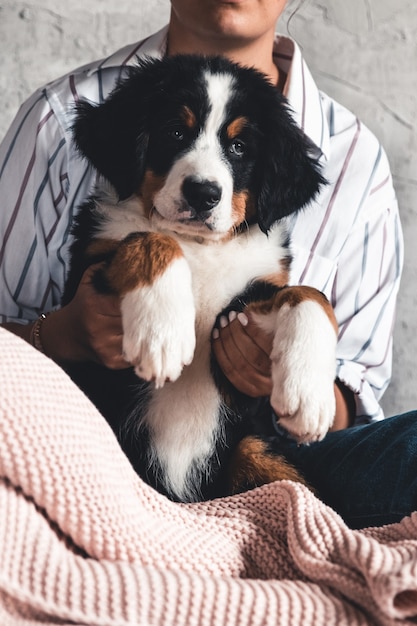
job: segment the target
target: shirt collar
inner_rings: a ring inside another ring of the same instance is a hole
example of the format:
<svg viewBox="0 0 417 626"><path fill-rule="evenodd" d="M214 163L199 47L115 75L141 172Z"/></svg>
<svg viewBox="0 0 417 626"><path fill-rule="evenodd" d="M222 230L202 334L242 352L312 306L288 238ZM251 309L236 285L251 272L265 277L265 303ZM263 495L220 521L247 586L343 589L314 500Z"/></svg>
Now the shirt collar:
<svg viewBox="0 0 417 626"><path fill-rule="evenodd" d="M276 66L287 74L287 78L284 88L284 93L289 103L292 114L297 124L301 127L316 149L317 157L323 157L326 161L329 155L330 141L329 129L323 108L321 96L317 86L304 60L297 44L289 37L277 35L275 41L273 54ZM134 64L138 56L146 56L156 58L161 58L166 54L168 27L167 25L156 33L138 43L126 46L101 62L98 66L91 68L91 73L100 69L112 67L121 67Z"/></svg>
<svg viewBox="0 0 417 626"><path fill-rule="evenodd" d="M128 45L119 50L110 56L104 59L100 63L94 65L88 70L90 74L109 68L121 68L124 66L130 66L135 64L138 57L162 58L166 52L167 42L168 26L164 26L161 30L137 43Z"/></svg>
<svg viewBox="0 0 417 626"><path fill-rule="evenodd" d="M303 58L299 47L291 38L280 35L276 35L273 55L276 66L287 74L287 78L284 88L284 94L288 101L291 111L296 122L302 129L317 149L317 156L327 160L329 156L330 144L330 134L320 92Z"/></svg>

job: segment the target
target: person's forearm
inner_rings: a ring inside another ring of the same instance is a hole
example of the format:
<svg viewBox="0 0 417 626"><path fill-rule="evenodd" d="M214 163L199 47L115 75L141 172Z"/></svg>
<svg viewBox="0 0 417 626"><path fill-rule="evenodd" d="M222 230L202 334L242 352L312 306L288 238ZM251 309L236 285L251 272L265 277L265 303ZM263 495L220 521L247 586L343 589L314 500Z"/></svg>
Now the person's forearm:
<svg viewBox="0 0 417 626"><path fill-rule="evenodd" d="M112 294L101 294L96 291L92 283L92 276L95 270L93 265L84 274L74 297L68 304L29 324L7 323L4 327L25 340L59 364L70 362L92 362L99 363L111 369L120 369L132 366L123 358L123 330L120 307L120 298Z"/></svg>
<svg viewBox="0 0 417 626"><path fill-rule="evenodd" d="M31 322L27 324L23 324L12 322L4 323L2 326L9 331L20 337L45 354L57 362L62 362L70 360L83 360L83 354L76 350L77 345L71 338L65 325L65 314L61 311L56 311L47 316L38 327L38 340L34 342L34 328L37 321Z"/></svg>
<svg viewBox="0 0 417 626"><path fill-rule="evenodd" d="M29 343L31 342L31 335L32 331L33 323L25 324L16 323L12 322L8 322L1 325L4 328L9 331L25 340Z"/></svg>

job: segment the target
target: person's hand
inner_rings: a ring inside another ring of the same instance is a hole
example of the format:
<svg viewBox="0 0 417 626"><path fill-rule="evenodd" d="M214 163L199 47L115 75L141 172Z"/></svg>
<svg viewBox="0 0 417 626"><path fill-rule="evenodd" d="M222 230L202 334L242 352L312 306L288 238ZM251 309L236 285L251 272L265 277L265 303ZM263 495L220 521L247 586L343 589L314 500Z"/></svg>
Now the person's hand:
<svg viewBox="0 0 417 626"><path fill-rule="evenodd" d="M122 347L123 331L119 297L114 295L105 295L97 292L92 283L92 277L98 266L91 266L84 274L74 297L70 303L48 316L43 323L41 338L45 353L56 361L90 361L98 363L112 369L122 369L131 365L124 360Z"/></svg>
<svg viewBox="0 0 417 626"><path fill-rule="evenodd" d="M269 396L272 390L270 353L272 349L272 337L259 328L252 320L249 314L232 312L227 319L225 316L221 317L219 326L213 330L212 341L212 347L214 355L221 369L230 382L240 391L251 397Z"/></svg>
<svg viewBox="0 0 417 626"><path fill-rule="evenodd" d="M257 326L251 319L249 314L231 312L228 318L221 318L219 326L213 330L212 345L214 355L222 371L234 386L240 391L252 397L267 396L271 395L272 385L270 374L271 362L269 356L272 350L272 337ZM337 380L334 385L336 402L336 413L333 425L330 429L332 431L346 428L353 423L355 412L355 405L353 392Z"/></svg>

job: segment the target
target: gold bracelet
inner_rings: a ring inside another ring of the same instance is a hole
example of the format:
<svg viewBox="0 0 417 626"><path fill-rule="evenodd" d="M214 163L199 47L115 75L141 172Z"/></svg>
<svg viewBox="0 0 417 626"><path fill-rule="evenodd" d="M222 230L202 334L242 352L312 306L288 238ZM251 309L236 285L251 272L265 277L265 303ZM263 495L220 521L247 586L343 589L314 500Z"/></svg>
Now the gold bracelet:
<svg viewBox="0 0 417 626"><path fill-rule="evenodd" d="M45 353L43 345L41 339L41 328L44 321L49 316L50 312L46 313L42 313L34 323L31 330L30 338L30 342L32 346L42 353Z"/></svg>

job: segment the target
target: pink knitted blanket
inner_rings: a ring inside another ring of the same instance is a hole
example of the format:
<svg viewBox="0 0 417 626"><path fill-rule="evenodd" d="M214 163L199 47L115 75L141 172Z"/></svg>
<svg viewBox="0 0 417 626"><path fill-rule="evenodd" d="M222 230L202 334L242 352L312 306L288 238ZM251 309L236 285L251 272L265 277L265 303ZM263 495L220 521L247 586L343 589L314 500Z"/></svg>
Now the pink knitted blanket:
<svg viewBox="0 0 417 626"><path fill-rule="evenodd" d="M360 532L349 530L335 513L317 500L306 488L289 482L277 483L231 498L194 505L176 505L152 490L135 475L106 422L54 363L8 332L0 328L0 625L65 624L156 626L301 626L417 623L417 514L395 525Z"/></svg>

